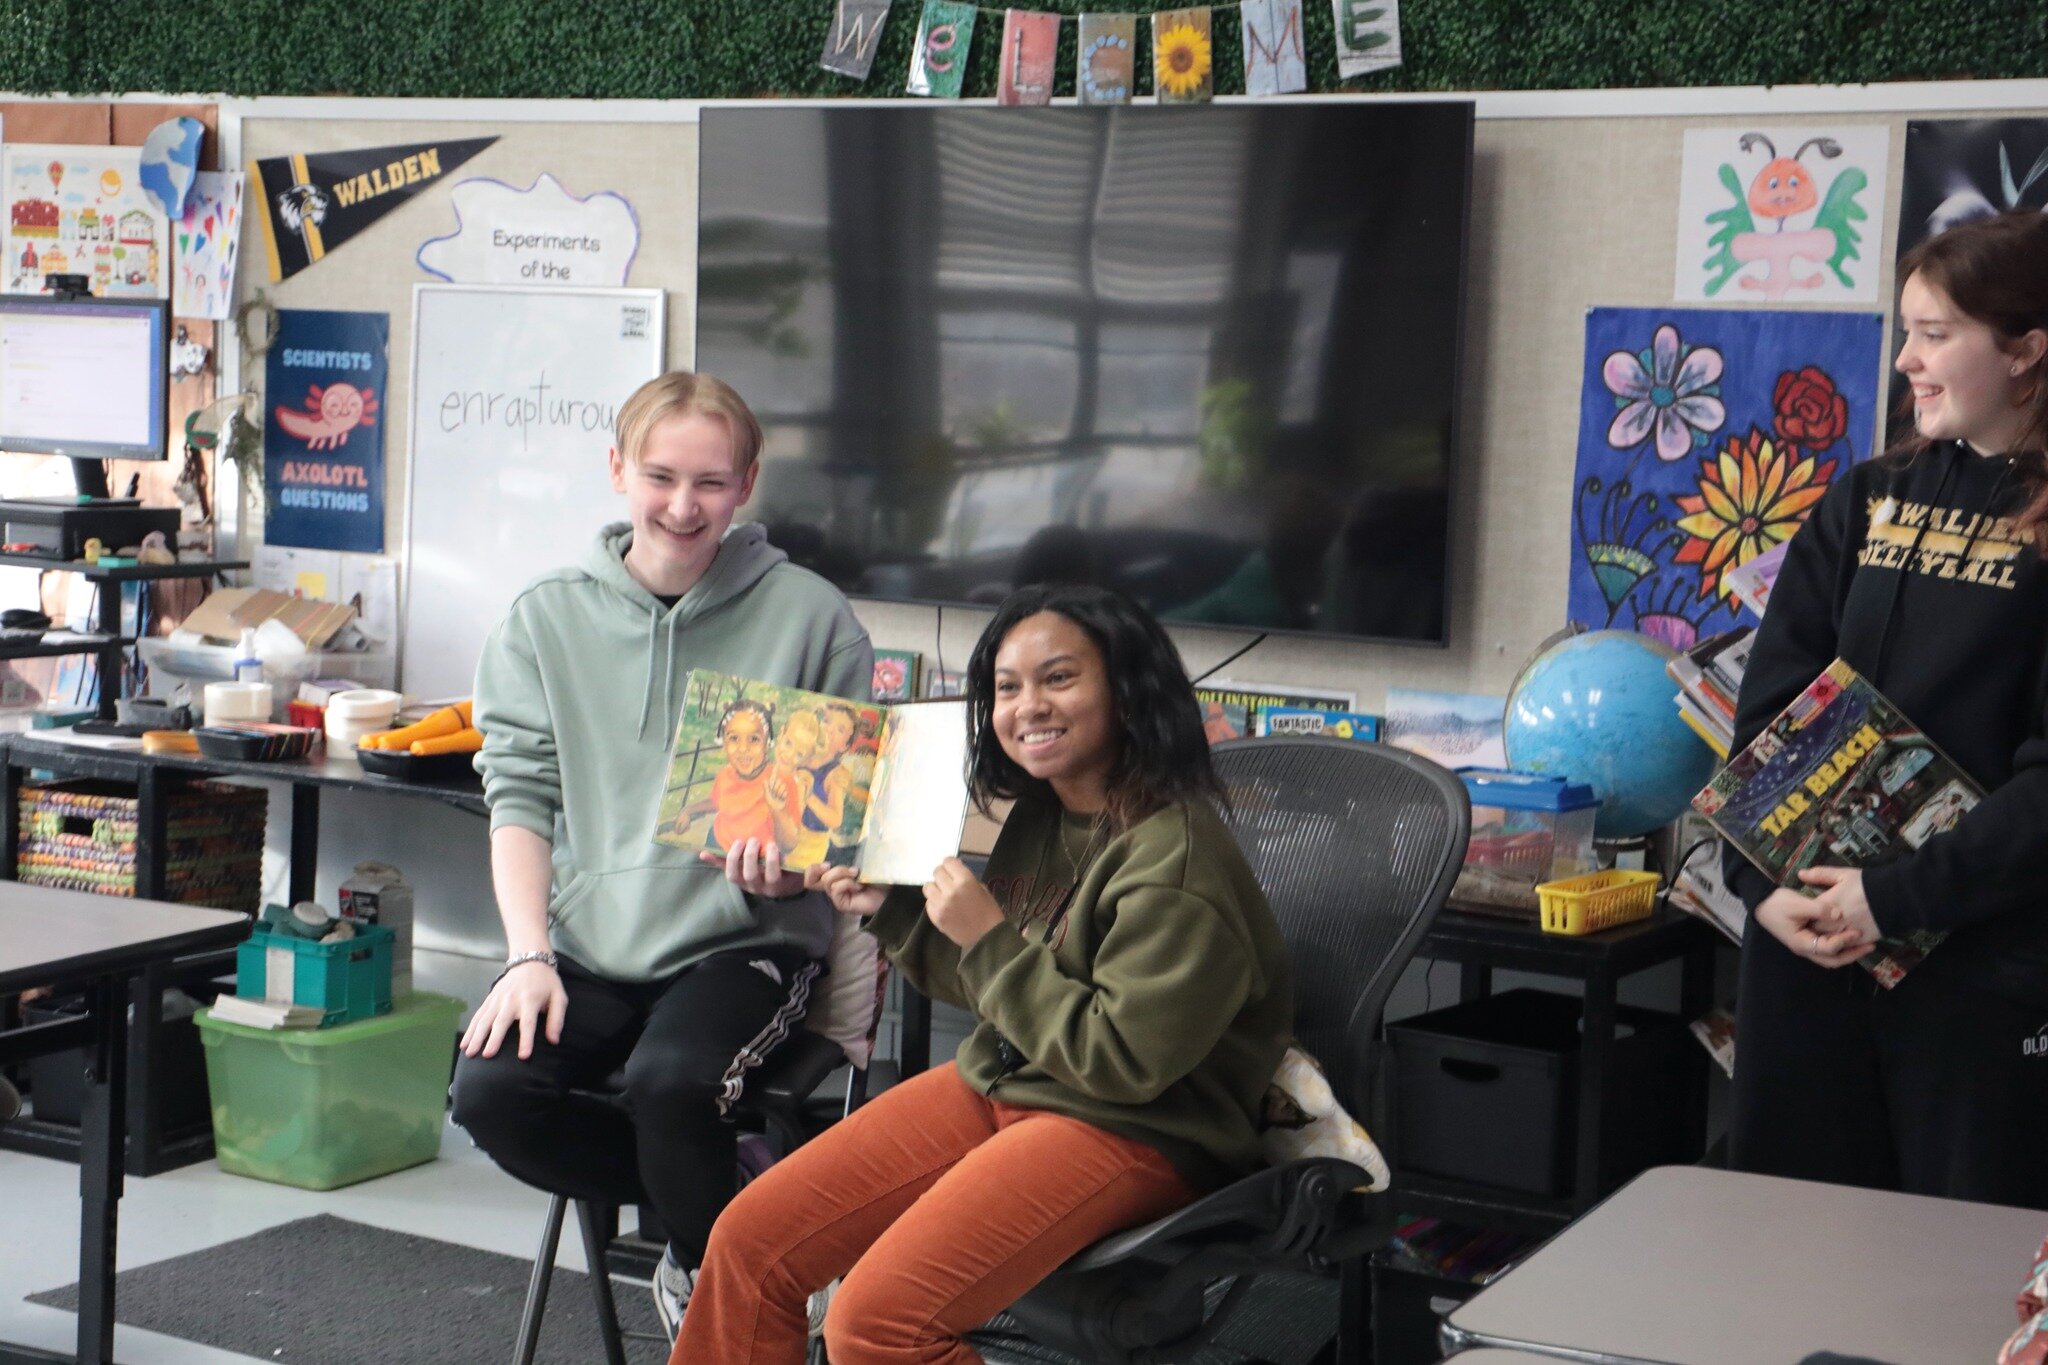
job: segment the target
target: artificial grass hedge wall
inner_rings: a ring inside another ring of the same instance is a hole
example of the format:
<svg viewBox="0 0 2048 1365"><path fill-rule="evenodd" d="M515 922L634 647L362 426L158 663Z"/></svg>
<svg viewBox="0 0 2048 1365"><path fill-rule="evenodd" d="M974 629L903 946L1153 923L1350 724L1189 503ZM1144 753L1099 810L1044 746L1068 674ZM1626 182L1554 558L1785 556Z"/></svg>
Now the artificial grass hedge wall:
<svg viewBox="0 0 2048 1365"><path fill-rule="evenodd" d="M546 98L650 98L900 94L922 0L895 0L868 83L856 83L818 68L833 0L123 0L0 0L0 87L24 92L191 91L238 94ZM2021 0L1402 0L1404 66L1346 83L1336 77L1330 0L1303 0L1313 90L1399 91L1839 83L2048 74L2048 4ZM983 9L965 93L982 97L995 91L1000 12ZM1242 91L1237 14L1219 7L1214 22L1219 93ZM1066 14L1131 8L1130 0L1027 0L1023 7ZM1071 95L1076 28L1062 24L1057 93ZM1149 94L1149 27L1139 23L1139 91Z"/></svg>

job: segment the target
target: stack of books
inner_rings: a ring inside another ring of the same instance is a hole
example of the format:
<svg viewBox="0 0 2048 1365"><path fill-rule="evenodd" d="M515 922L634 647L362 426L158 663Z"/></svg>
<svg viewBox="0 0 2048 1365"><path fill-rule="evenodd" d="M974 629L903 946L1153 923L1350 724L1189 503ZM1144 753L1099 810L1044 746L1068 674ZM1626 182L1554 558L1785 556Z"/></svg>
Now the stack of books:
<svg viewBox="0 0 2048 1365"><path fill-rule="evenodd" d="M1724 843L1717 838L1700 846L1672 880L1666 898L1672 906L1706 921L1737 946L1741 943L1747 911L1741 899L1724 880L1722 858Z"/></svg>
<svg viewBox="0 0 2048 1365"><path fill-rule="evenodd" d="M1725 761L1732 745L1737 698L1755 636L1751 628L1740 628L1703 641L1667 662L1666 671L1681 689L1675 700L1682 720Z"/></svg>

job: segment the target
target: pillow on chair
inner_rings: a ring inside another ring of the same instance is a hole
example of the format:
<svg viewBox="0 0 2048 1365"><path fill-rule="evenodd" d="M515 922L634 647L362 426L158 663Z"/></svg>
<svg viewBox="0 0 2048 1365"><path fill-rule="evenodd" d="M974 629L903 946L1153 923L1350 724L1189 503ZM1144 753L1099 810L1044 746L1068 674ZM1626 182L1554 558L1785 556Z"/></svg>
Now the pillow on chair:
<svg viewBox="0 0 2048 1365"><path fill-rule="evenodd" d="M814 996L804 1021L805 1028L838 1044L852 1065L864 1070L870 1058L886 984L887 964L881 955L877 940L861 928L857 916L835 913L832 941L827 954L829 974Z"/></svg>
<svg viewBox="0 0 2048 1365"><path fill-rule="evenodd" d="M1387 1189L1391 1178L1385 1159L1365 1129L1341 1106L1316 1060L1298 1046L1290 1045L1266 1092L1260 1140L1267 1161L1275 1166L1310 1157L1331 1157L1351 1162L1369 1173L1371 1184L1359 1187L1358 1193L1372 1193Z"/></svg>

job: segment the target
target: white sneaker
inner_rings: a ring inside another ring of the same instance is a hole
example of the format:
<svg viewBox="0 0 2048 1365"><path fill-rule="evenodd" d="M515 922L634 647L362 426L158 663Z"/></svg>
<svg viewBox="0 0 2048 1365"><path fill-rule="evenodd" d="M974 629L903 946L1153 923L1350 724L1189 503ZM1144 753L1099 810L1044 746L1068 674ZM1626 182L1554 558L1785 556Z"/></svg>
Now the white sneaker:
<svg viewBox="0 0 2048 1365"><path fill-rule="evenodd" d="M651 1279L651 1291L658 1319L669 1343L673 1345L696 1283L699 1271L682 1267L674 1258L672 1248L666 1250Z"/></svg>
<svg viewBox="0 0 2048 1365"><path fill-rule="evenodd" d="M830 1302L840 1283L839 1279L835 1279L824 1288L810 1295L807 1303L808 1335L814 1341L822 1338L825 1321Z"/></svg>

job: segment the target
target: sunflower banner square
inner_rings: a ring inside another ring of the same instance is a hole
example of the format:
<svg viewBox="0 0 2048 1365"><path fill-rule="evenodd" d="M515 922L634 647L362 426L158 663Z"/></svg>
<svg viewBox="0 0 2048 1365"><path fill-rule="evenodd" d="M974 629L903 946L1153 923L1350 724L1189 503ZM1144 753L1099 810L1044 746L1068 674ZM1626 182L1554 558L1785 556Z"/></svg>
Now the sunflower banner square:
<svg viewBox="0 0 2048 1365"><path fill-rule="evenodd" d="M1134 67L1136 19L1128 13L1084 13L1079 17L1076 68L1076 91L1079 104L1129 104L1135 84Z"/></svg>
<svg viewBox="0 0 2048 1365"><path fill-rule="evenodd" d="M1838 476L1876 451L1884 319L1877 313L1667 308L1594 308L1587 313L1572 518L1568 619L1588 627L1639 630L1680 651L1721 630L1757 623L1729 574L1789 540Z"/></svg>
<svg viewBox="0 0 2048 1365"><path fill-rule="evenodd" d="M960 98L977 11L975 4L944 0L927 0L913 46L911 67L905 90L910 94L948 99Z"/></svg>
<svg viewBox="0 0 2048 1365"><path fill-rule="evenodd" d="M998 105L1045 105L1051 101L1059 24L1059 15L1010 9L1005 11L997 101Z"/></svg>
<svg viewBox="0 0 2048 1365"><path fill-rule="evenodd" d="M1211 11L1208 5L1157 12L1152 15L1154 85L1157 101L1162 104L1208 102L1213 96L1213 57Z"/></svg>

